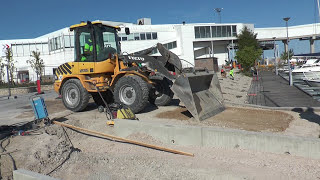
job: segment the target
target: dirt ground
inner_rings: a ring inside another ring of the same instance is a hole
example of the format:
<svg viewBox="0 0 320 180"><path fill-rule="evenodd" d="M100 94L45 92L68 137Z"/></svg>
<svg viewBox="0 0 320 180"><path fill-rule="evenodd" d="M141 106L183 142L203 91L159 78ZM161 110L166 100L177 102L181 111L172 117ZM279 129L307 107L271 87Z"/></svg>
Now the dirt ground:
<svg viewBox="0 0 320 180"><path fill-rule="evenodd" d="M127 138L195 154L194 157L179 155L119 142L91 136L55 125L53 125L34 132L34 134L27 136L16 136L8 139L2 140L1 145L8 151L19 150L11 154L17 168L22 168L48 175L62 179L315 179L320 178L320 160L316 160L293 156L286 154L275 154L249 151L237 148L232 149L212 148L208 148L192 146L181 146L165 144L158 140L146 134L140 133L129 135ZM108 128L105 124L105 120L99 117L83 120L83 117L90 117L87 111L80 114L70 114L57 120L77 126L103 132ZM10 179L12 174L13 164L9 156L1 156L1 176L5 179Z"/></svg>
<svg viewBox="0 0 320 180"><path fill-rule="evenodd" d="M0 140L0 177L4 179L12 179L12 172L14 168L21 168L63 179L300 179L320 179L320 160L297 157L287 154L277 154L251 151L238 148L231 149L196 147L198 146L179 146L172 144L166 144L153 137L143 133L131 134L126 138L195 154L194 157L179 155L143 147L92 136L55 125L35 130L26 136L13 136ZM319 138L320 128L317 119L319 112L295 111L277 111L245 107L247 89L250 85L250 78L244 78L237 74L234 81L227 78L220 80L225 102L233 102L245 105L236 107L228 105L225 111L205 121L195 121L191 115L179 101L175 99L171 105L164 107L156 107L151 105L143 112L137 115L140 121L159 122L170 124L179 124L196 126L229 128L260 132L269 132L293 136L314 137ZM65 109L60 99L52 99L45 102L51 118L69 124L97 131L102 133L108 130L105 116L97 111L96 107L92 102L84 112L74 113ZM20 114L18 118L28 118L33 119L33 113L30 106L26 106L30 111ZM6 155L1 153L15 151Z"/></svg>
<svg viewBox="0 0 320 180"><path fill-rule="evenodd" d="M292 115L284 112L268 110L257 109L247 108L231 107L227 107L225 111L222 112L215 116L195 124L201 124L211 126L217 126L227 128L239 129L243 130L261 132L278 132L285 131L289 126L290 122L294 119ZM158 113L156 117L166 119L189 120L192 118L190 113L188 112L186 108L180 107L170 111Z"/></svg>

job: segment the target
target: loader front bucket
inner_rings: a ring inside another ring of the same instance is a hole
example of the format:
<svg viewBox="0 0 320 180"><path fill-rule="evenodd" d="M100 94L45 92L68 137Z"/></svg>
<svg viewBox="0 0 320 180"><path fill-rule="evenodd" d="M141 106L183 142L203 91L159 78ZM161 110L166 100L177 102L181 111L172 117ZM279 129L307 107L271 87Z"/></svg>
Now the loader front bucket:
<svg viewBox="0 0 320 180"><path fill-rule="evenodd" d="M175 81L171 89L178 98L183 102L185 106L192 115L196 120L204 120L213 116L221 112L225 109L223 102L223 98L219 82L216 74L212 71L207 72L203 70L202 72L190 73L182 73Z"/></svg>

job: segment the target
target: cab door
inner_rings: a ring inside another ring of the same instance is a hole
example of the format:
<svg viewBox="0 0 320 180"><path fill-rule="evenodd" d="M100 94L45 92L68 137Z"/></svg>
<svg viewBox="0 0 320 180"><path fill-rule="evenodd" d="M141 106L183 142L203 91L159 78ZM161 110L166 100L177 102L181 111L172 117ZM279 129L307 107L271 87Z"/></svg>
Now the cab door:
<svg viewBox="0 0 320 180"><path fill-rule="evenodd" d="M86 26L80 28L76 30L75 35L75 47L76 51L75 58L75 63L73 69L73 71L77 74L89 74L94 72L95 64L94 58L93 43L93 38L91 30L93 28L89 28Z"/></svg>

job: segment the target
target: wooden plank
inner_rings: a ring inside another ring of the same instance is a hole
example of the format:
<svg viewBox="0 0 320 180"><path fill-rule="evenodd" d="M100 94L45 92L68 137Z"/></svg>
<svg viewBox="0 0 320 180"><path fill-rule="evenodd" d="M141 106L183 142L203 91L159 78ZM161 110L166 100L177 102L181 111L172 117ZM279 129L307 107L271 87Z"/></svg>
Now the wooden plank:
<svg viewBox="0 0 320 180"><path fill-rule="evenodd" d="M56 121L53 121L53 123L61 126L66 127L80 131L94 135L99 136L100 136L115 140L125 142L142 146L155 149L164 151L173 153L178 154L189 156L194 156L194 154L180 151L178 150L171 149L158 146L145 143L140 142L127 139L111 135L106 134L91 130L82 128L67 124Z"/></svg>

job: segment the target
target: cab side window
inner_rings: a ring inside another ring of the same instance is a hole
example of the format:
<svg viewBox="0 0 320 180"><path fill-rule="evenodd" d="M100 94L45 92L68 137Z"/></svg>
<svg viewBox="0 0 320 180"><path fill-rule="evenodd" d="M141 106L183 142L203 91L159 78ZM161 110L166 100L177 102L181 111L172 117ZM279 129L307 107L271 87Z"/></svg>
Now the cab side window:
<svg viewBox="0 0 320 180"><path fill-rule="evenodd" d="M80 62L92 62L94 61L93 50L93 42L91 36L89 32L81 32L80 35L79 39L80 43Z"/></svg>

